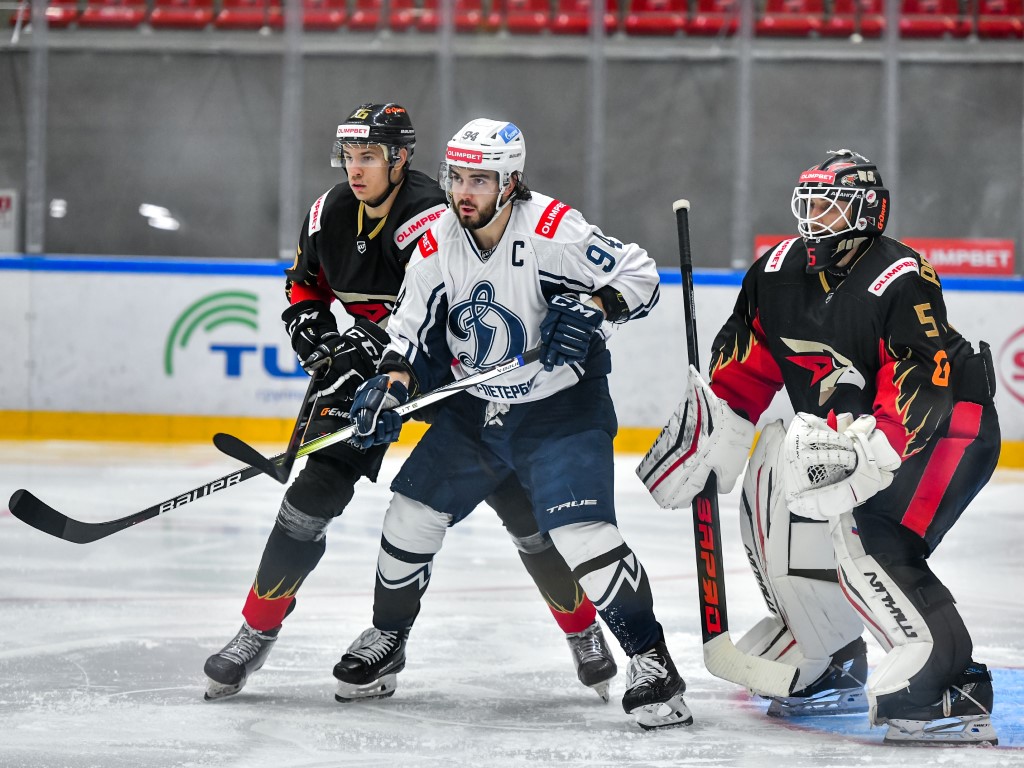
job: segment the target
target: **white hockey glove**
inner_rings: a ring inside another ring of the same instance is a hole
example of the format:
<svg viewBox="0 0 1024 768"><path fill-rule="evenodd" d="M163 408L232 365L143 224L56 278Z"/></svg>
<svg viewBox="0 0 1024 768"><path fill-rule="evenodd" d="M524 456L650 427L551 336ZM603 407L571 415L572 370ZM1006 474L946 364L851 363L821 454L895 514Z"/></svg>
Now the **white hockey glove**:
<svg viewBox="0 0 1024 768"><path fill-rule="evenodd" d="M690 365L687 396L679 405L672 417L636 470L658 504L666 508L688 508L694 497L703 489L712 470L716 474L720 490L725 493L732 490L745 465L753 441L754 425L734 412L726 403L715 395L696 369Z"/></svg>
<svg viewBox="0 0 1024 768"><path fill-rule="evenodd" d="M786 435L785 462L787 502L792 513L812 519L824 520L838 516L852 509L891 484L895 472L901 465L900 457L876 425L874 417L865 415L853 420L848 413L838 417L836 430L821 418L805 413L797 413Z"/></svg>

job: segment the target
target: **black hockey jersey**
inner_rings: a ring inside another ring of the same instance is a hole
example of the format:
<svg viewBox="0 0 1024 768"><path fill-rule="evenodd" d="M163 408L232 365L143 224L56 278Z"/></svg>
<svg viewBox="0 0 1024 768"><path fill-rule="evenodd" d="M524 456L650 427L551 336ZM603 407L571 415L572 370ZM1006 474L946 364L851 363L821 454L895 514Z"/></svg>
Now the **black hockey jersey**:
<svg viewBox="0 0 1024 768"><path fill-rule="evenodd" d="M338 184L315 201L306 217L299 239L295 263L286 272L287 280L286 289L291 302L314 298L329 302L336 297L341 301L347 313L383 325L393 309L413 246L447 208L445 196L435 180L418 171L410 170L387 216L382 219L370 219L346 182Z"/></svg>
<svg viewBox="0 0 1024 768"><path fill-rule="evenodd" d="M948 322L939 277L926 259L898 241L881 236L870 241L842 279L830 273L807 274L805 246L800 238L787 239L767 252L746 273L734 311L714 341L711 365L711 388L733 408L755 422L784 385L795 410L825 417L831 412L873 415L894 448L905 458L921 450L952 409L954 385L962 363L973 353L971 346Z"/></svg>

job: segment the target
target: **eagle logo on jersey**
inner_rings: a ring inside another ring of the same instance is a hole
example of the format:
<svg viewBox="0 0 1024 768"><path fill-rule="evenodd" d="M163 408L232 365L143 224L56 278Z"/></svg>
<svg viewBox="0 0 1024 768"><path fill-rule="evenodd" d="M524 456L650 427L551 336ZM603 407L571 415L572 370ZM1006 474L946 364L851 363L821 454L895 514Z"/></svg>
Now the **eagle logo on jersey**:
<svg viewBox="0 0 1024 768"><path fill-rule="evenodd" d="M463 342L473 342L472 355L464 350L455 355L461 365L477 370L500 363L525 351L526 333L524 323L517 315L494 300L494 287L490 282L484 281L472 287L469 299L453 304L448 313L448 329L452 336Z"/></svg>
<svg viewBox="0 0 1024 768"><path fill-rule="evenodd" d="M819 406L823 406L829 399L840 384L851 385L863 390L866 384L865 377L856 369L853 362L827 345L815 342L782 338L783 342L797 354L785 358L791 363L811 371L811 385L820 384L819 395Z"/></svg>

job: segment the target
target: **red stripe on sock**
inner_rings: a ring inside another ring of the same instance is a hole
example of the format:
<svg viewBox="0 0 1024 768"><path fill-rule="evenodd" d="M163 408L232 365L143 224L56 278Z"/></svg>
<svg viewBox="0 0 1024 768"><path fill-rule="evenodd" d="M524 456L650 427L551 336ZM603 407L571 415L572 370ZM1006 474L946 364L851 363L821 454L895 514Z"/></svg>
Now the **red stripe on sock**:
<svg viewBox="0 0 1024 768"><path fill-rule="evenodd" d="M281 626L290 606L294 601L295 597L263 598L259 597L254 589L250 589L242 613L245 620L252 628L262 632Z"/></svg>
<svg viewBox="0 0 1024 768"><path fill-rule="evenodd" d="M559 611L553 607L549 607L556 622L565 634L577 633L586 629L596 620L596 609L590 600L584 596L583 602L572 612Z"/></svg>
<svg viewBox="0 0 1024 768"><path fill-rule="evenodd" d="M967 447L978 437L983 406L974 403L960 402L954 406L947 436L940 439L922 475L909 506L901 521L904 526L923 537L935 514Z"/></svg>

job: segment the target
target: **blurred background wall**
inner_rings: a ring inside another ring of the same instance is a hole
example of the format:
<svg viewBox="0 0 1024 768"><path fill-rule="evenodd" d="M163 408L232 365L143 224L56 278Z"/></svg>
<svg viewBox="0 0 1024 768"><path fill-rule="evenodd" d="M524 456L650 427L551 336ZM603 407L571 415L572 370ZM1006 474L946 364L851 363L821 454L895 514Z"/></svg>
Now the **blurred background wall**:
<svg viewBox="0 0 1024 768"><path fill-rule="evenodd" d="M512 120L524 130L528 146L527 175L531 187L578 207L610 234L644 244L663 266L677 260L671 202L680 196L691 199L695 264L699 267L740 268L752 259L754 235L793 232L789 201L796 175L835 147L852 147L876 161L895 196L890 232L899 237L997 238L1020 246L1024 237L1024 45L1019 41L978 37L976 0L955 3L960 32L923 39L886 32L875 38L828 37L813 29L782 37L763 34L767 9L808 3L721 3L733 24L712 38L682 32L669 37L629 35L623 28L636 0L618 9L612 35L559 36L542 27L533 34L394 31L390 12L404 3L393 0L370 31L304 31L301 25L245 31L219 29L215 22L193 31L154 29L145 16L131 29L85 28L80 20L64 29L17 26L17 6L11 4L12 35L0 43L0 188L19 192L18 246L27 253L139 255L274 259L290 257L304 213L315 198L343 177L327 162L336 124L362 101L399 101L411 111L419 136L413 166L433 175L446 139L469 118L484 115ZM872 2L903 31L901 9ZM812 3L824 24L841 3ZM690 24L705 3L682 1ZM278 22L303 9L286 3ZM133 7L119 0L89 0L114 7Z"/></svg>

